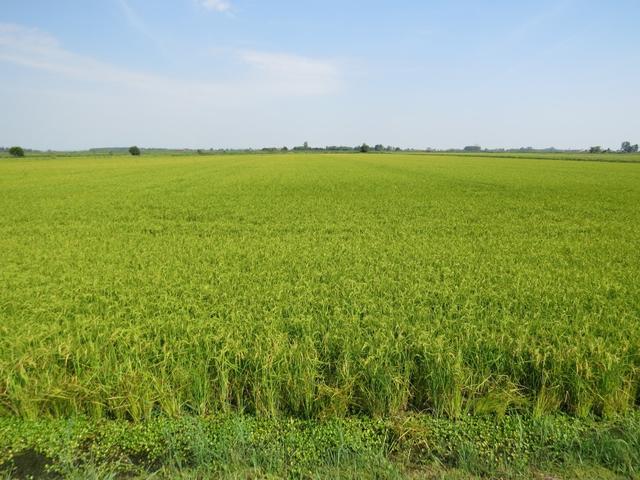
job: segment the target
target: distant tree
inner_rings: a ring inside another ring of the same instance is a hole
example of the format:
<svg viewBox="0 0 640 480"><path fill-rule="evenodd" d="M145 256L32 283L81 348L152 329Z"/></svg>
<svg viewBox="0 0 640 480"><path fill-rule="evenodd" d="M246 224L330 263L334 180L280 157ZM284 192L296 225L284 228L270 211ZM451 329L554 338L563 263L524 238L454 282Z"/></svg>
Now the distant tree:
<svg viewBox="0 0 640 480"><path fill-rule="evenodd" d="M303 147L306 151L307 150L309 149L309 145L307 141L305 141L303 145Z"/></svg>
<svg viewBox="0 0 640 480"><path fill-rule="evenodd" d="M368 153L370 149L369 145L368 145L365 143L363 143L360 147L360 152L363 153Z"/></svg>
<svg viewBox="0 0 640 480"><path fill-rule="evenodd" d="M283 152L288 152L288 150L289 150L287 146L283 146L281 150Z"/></svg>
<svg viewBox="0 0 640 480"><path fill-rule="evenodd" d="M14 146L9 148L9 154L14 157L24 157L25 153L23 148L19 146Z"/></svg>
<svg viewBox="0 0 640 480"><path fill-rule="evenodd" d="M395 150L396 152L400 152L401 150L401 148L400 147L396 147Z"/></svg>
<svg viewBox="0 0 640 480"><path fill-rule="evenodd" d="M628 141L623 141L621 147L621 151L625 153L632 153L638 149L633 147L637 147L637 145L633 145Z"/></svg>
<svg viewBox="0 0 640 480"><path fill-rule="evenodd" d="M589 153L593 154L598 153L602 153L602 147L600 146L594 146L589 148Z"/></svg>
<svg viewBox="0 0 640 480"><path fill-rule="evenodd" d="M379 152L384 151L384 146L382 144L378 144L374 146L374 151Z"/></svg>
<svg viewBox="0 0 640 480"><path fill-rule="evenodd" d="M633 144L630 149L630 153L637 153L639 150L639 145L637 144Z"/></svg>
<svg viewBox="0 0 640 480"><path fill-rule="evenodd" d="M475 146L465 146L464 149L465 152L477 152L481 151L481 147L477 145L473 145Z"/></svg>
<svg viewBox="0 0 640 480"><path fill-rule="evenodd" d="M129 153L134 156L139 156L141 155L141 151L139 147L135 146L133 146L128 149Z"/></svg>

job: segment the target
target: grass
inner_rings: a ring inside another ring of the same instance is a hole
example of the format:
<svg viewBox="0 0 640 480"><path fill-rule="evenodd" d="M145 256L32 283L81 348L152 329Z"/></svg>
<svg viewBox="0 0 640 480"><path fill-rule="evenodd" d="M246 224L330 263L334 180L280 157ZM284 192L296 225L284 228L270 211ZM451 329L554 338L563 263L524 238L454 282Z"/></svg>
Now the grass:
<svg viewBox="0 0 640 480"><path fill-rule="evenodd" d="M640 403L640 208L640 165L464 155L283 154L279 155L97 157L1 159L0 173L0 417L33 421L69 418L143 423L159 416L171 418L247 415L264 419L332 420L357 416L378 420L414 413L445 419L506 415L537 418L564 413L575 418L632 416Z"/></svg>
<svg viewBox="0 0 640 480"><path fill-rule="evenodd" d="M539 419L517 416L494 418L467 417L455 422L423 415L416 415L376 420L364 418L335 419L323 421L264 419L235 415L208 418L184 417L180 419L157 418L132 425L124 421L93 421L82 418L44 421L0 420L0 466L20 477L56 474L69 478L196 478L367 478L390 479L421 478L577 478L576 472L590 473L592 478L637 478L640 473L640 416L634 414L622 420L598 422L559 416L549 416Z"/></svg>

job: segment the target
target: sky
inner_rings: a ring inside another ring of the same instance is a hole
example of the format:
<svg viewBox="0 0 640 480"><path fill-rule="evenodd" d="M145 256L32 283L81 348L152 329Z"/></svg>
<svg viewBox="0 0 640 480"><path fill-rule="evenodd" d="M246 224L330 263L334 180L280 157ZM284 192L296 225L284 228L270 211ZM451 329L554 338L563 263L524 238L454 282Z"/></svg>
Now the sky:
<svg viewBox="0 0 640 480"><path fill-rule="evenodd" d="M596 144L617 149L622 141L640 142L640 0L631 0L145 0L0 0L0 146L18 145L40 149L76 149L138 145L142 147L199 148L291 147L308 141L311 146L377 144L416 148L452 148L473 145L488 147L585 148Z"/></svg>

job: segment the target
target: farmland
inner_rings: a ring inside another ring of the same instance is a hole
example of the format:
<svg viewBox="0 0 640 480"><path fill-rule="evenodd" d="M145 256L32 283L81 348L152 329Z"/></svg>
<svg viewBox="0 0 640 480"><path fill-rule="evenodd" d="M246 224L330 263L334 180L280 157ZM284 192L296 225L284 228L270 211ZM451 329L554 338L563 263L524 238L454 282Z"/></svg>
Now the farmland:
<svg viewBox="0 0 640 480"><path fill-rule="evenodd" d="M401 416L424 416L432 421L513 416L533 419L562 417L574 422L636 418L640 393L640 164L608 161L616 156L600 155L600 162L553 158L418 154L257 154L252 155L142 156L0 158L0 417L11 422L47 422L71 418L141 425L158 418L181 419L228 415L260 421L349 422L353 417L376 423Z"/></svg>

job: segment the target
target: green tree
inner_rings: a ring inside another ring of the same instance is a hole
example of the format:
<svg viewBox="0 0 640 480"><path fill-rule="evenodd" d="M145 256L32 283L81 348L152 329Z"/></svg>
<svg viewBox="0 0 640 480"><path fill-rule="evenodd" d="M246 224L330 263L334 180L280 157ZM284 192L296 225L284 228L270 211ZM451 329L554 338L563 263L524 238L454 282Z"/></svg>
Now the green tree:
<svg viewBox="0 0 640 480"><path fill-rule="evenodd" d="M633 145L628 141L626 141L622 143L621 147L621 151L625 153L634 153L638 152L638 146L637 144Z"/></svg>
<svg viewBox="0 0 640 480"><path fill-rule="evenodd" d="M25 153L23 148L19 146L14 146L9 149L9 154L14 157L24 157Z"/></svg>
<svg viewBox="0 0 640 480"><path fill-rule="evenodd" d="M366 143L363 143L360 147L360 152L365 153L369 152L370 148Z"/></svg>
<svg viewBox="0 0 640 480"><path fill-rule="evenodd" d="M129 153L134 156L139 156L141 155L141 151L139 147L135 146L133 146L129 148Z"/></svg>
<svg viewBox="0 0 640 480"><path fill-rule="evenodd" d="M600 146L594 146L589 148L589 153L595 154L593 153L601 153L602 151L602 147Z"/></svg>

